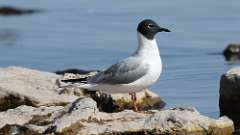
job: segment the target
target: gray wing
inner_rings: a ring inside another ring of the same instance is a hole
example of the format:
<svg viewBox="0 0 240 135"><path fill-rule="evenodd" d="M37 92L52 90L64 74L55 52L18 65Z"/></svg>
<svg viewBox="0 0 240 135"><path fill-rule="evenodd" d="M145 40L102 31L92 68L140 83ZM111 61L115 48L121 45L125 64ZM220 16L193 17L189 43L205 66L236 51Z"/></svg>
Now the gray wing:
<svg viewBox="0 0 240 135"><path fill-rule="evenodd" d="M88 82L92 83L111 84L127 84L133 82L137 80L146 74L148 70L148 65L143 63L137 59L133 58L128 58L130 59L125 59L125 60L118 63L117 63L106 70L97 74L96 75L89 78L88 81Z"/></svg>

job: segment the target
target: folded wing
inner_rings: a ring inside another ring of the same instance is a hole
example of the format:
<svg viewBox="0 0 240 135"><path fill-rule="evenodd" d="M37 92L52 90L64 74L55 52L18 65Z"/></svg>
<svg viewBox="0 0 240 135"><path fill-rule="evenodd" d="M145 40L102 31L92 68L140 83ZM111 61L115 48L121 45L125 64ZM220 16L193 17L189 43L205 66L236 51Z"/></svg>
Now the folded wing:
<svg viewBox="0 0 240 135"><path fill-rule="evenodd" d="M113 65L106 70L101 72L100 72L94 76L88 78L88 83L109 84L128 84L133 82L144 76L148 71L148 66L149 65L145 64L137 59L133 58L129 58Z"/></svg>

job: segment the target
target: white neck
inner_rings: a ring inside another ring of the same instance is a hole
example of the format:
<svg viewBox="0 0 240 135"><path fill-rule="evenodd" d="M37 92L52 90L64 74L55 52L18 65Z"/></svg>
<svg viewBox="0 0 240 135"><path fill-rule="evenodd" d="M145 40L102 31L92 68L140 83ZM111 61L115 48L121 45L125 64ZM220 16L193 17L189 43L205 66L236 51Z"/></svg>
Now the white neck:
<svg viewBox="0 0 240 135"><path fill-rule="evenodd" d="M134 54L134 55L147 56L152 56L156 57L157 54L157 57L160 57L160 55L156 40L155 38L151 40L146 38L147 37L145 37L140 33L139 32L137 33L138 39L138 47L135 53Z"/></svg>

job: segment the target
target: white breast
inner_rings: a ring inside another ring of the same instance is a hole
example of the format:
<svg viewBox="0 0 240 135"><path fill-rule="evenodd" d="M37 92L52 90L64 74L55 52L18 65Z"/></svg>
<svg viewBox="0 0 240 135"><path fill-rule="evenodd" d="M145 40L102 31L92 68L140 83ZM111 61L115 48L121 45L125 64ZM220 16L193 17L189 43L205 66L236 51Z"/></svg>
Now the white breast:
<svg viewBox="0 0 240 135"><path fill-rule="evenodd" d="M133 90L134 88L135 90L136 91L141 91L141 90L146 88L156 82L159 78L162 71L162 62L160 56L160 55L157 44L155 39L151 40L149 40L142 35L143 34L138 33L139 46L137 50L133 55L137 57L141 58L142 62L147 63L145 64L149 65L149 69L146 75L144 76L140 79L130 84L128 84L128 86L131 85Z"/></svg>

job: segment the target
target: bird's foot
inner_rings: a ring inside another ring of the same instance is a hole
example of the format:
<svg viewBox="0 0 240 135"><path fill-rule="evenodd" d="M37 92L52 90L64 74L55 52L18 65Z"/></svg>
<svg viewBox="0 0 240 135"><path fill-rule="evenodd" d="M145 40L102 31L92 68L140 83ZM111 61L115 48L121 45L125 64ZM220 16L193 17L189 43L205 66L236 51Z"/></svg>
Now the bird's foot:
<svg viewBox="0 0 240 135"><path fill-rule="evenodd" d="M136 94L137 93L133 92L128 94L132 95L131 96L132 103L132 107L133 111L137 112L138 111L137 104L137 99Z"/></svg>

